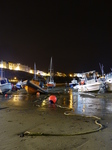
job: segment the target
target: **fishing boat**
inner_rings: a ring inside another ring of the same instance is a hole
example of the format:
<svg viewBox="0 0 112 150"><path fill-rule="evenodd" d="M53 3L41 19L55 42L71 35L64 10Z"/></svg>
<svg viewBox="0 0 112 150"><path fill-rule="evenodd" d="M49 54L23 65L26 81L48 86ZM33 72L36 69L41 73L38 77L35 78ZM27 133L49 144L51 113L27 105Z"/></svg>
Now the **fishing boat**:
<svg viewBox="0 0 112 150"><path fill-rule="evenodd" d="M83 75L77 74L71 81L69 84L69 87L72 88L77 85L78 85L79 81L82 76Z"/></svg>
<svg viewBox="0 0 112 150"><path fill-rule="evenodd" d="M97 92L101 90L102 87L103 89L104 84L102 80L99 78L98 80L95 74L95 71L90 71L92 72L87 72L83 74L84 76L80 81L78 85L74 86L73 88L79 92ZM92 75L92 77L87 77L87 73L88 74L91 73Z"/></svg>
<svg viewBox="0 0 112 150"><path fill-rule="evenodd" d="M54 82L53 75L52 62L52 58L51 56L50 65L50 78L46 85L48 88L52 88L56 86L56 83Z"/></svg>
<svg viewBox="0 0 112 150"><path fill-rule="evenodd" d="M43 87L43 83L42 78L38 78L36 75L36 65L34 62L34 78L30 80L26 80L23 82L23 86L27 93L32 94L36 94L37 92L42 93L47 93L47 89L46 91Z"/></svg>
<svg viewBox="0 0 112 150"><path fill-rule="evenodd" d="M3 77L3 71L1 67L1 71L0 84L0 94L5 94L10 91L12 90L12 86L8 79L5 77Z"/></svg>
<svg viewBox="0 0 112 150"><path fill-rule="evenodd" d="M5 94L12 89L12 85L11 84L7 78L0 78L0 94Z"/></svg>
<svg viewBox="0 0 112 150"><path fill-rule="evenodd" d="M103 84L103 90L106 92L112 92L112 72L112 68L110 68L111 70L111 72L110 72L106 74L104 72L104 68L103 64L101 64L99 63L102 75L101 74L100 80L102 80Z"/></svg>
<svg viewBox="0 0 112 150"><path fill-rule="evenodd" d="M17 89L21 89L22 87L23 82L21 80L17 82L15 86L16 86Z"/></svg>
<svg viewBox="0 0 112 150"><path fill-rule="evenodd" d="M107 74L106 74L105 78L106 90L108 92L112 92L112 70L111 68L111 72Z"/></svg>
<svg viewBox="0 0 112 150"><path fill-rule="evenodd" d="M48 93L47 90L46 90L39 85L41 84L37 81L32 79L33 80L27 80L26 85L24 85L24 87L27 92L27 93L32 94L36 94L37 92L45 94L46 93Z"/></svg>

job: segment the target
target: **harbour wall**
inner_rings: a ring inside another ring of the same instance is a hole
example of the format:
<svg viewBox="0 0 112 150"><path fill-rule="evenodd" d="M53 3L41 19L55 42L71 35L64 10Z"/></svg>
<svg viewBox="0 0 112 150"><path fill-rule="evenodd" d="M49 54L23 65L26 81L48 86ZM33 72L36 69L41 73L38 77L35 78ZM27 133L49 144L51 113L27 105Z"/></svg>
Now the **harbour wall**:
<svg viewBox="0 0 112 150"><path fill-rule="evenodd" d="M30 79L34 78L34 74L31 74L26 72L13 70L5 69L3 69L3 76L9 79L10 80L14 79L16 76L17 80L22 80L22 81L26 80L30 80ZM67 83L71 82L72 78L73 77L65 76L67 77L54 76L54 81L57 83ZM48 77L44 76L43 77L40 75L36 76L40 78L45 82Z"/></svg>

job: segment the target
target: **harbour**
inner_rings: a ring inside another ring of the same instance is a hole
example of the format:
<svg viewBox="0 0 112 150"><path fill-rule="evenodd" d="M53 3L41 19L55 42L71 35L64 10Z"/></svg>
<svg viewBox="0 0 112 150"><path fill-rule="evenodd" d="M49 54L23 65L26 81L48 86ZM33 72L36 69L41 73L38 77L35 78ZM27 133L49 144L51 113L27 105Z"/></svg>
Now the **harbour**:
<svg viewBox="0 0 112 150"><path fill-rule="evenodd" d="M17 91L7 95L0 95L0 120L1 118L0 125L1 126L0 135L1 143L0 148L3 149L30 149L28 150L39 149L41 150L46 148L55 150L60 149L106 149L110 149L112 145L111 142L112 138L111 134L112 126L111 128L112 120L111 122L112 113L111 115L112 97L112 93L78 93L68 87L60 86L53 89L49 89L49 93L47 94L33 95L29 94L23 89ZM55 95L57 99L56 104L50 104L49 99L50 95ZM7 145L5 144L7 141Z"/></svg>
<svg viewBox="0 0 112 150"><path fill-rule="evenodd" d="M10 1L2 1L0 7L1 16L0 33L0 150L82 150L112 150L112 65L111 49L112 51L111 36L112 25L111 22L111 5L108 3L97 1L46 1Z"/></svg>

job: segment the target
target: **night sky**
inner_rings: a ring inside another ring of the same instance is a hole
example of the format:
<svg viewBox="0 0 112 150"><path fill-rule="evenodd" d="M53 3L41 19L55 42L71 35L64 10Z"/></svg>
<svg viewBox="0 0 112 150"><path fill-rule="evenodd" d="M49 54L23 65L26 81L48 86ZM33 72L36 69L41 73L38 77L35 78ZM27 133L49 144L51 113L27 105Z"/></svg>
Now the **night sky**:
<svg viewBox="0 0 112 150"><path fill-rule="evenodd" d="M0 60L9 61L16 63L20 63L24 65L28 65L29 67L33 68L35 61L37 69L43 71L48 72L49 67L50 63L51 56L53 60L53 68L55 72L59 71L64 73L87 72L85 71L95 70L101 73L99 63L103 64L105 73L110 72L110 68L112 68L112 11L112 7L111 2L109 5L109 1L91 0L43 0L39 0L35 1L31 0L8 0L2 0L0 3Z"/></svg>

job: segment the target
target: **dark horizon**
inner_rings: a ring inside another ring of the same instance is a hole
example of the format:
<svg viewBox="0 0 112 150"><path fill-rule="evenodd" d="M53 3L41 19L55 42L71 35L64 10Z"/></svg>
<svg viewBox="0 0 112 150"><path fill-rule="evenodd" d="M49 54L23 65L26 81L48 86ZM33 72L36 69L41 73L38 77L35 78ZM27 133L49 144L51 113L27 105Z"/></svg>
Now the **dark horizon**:
<svg viewBox="0 0 112 150"><path fill-rule="evenodd" d="M29 67L33 68L35 62L36 64L36 68L43 71L48 72L49 67L50 63L51 56L53 60L53 68L55 72L59 71L67 74L70 73L84 72L94 70L101 72L99 64L100 63L104 65L104 72L107 73L111 71L112 64L111 49L112 51L111 36L112 31L111 10L111 6L109 3L97 1L68 1L67 0L63 1L35 1L37 2L23 0L22 2L18 1L1 1L0 10L1 17L0 32L0 60L9 61L16 63L20 63Z"/></svg>

